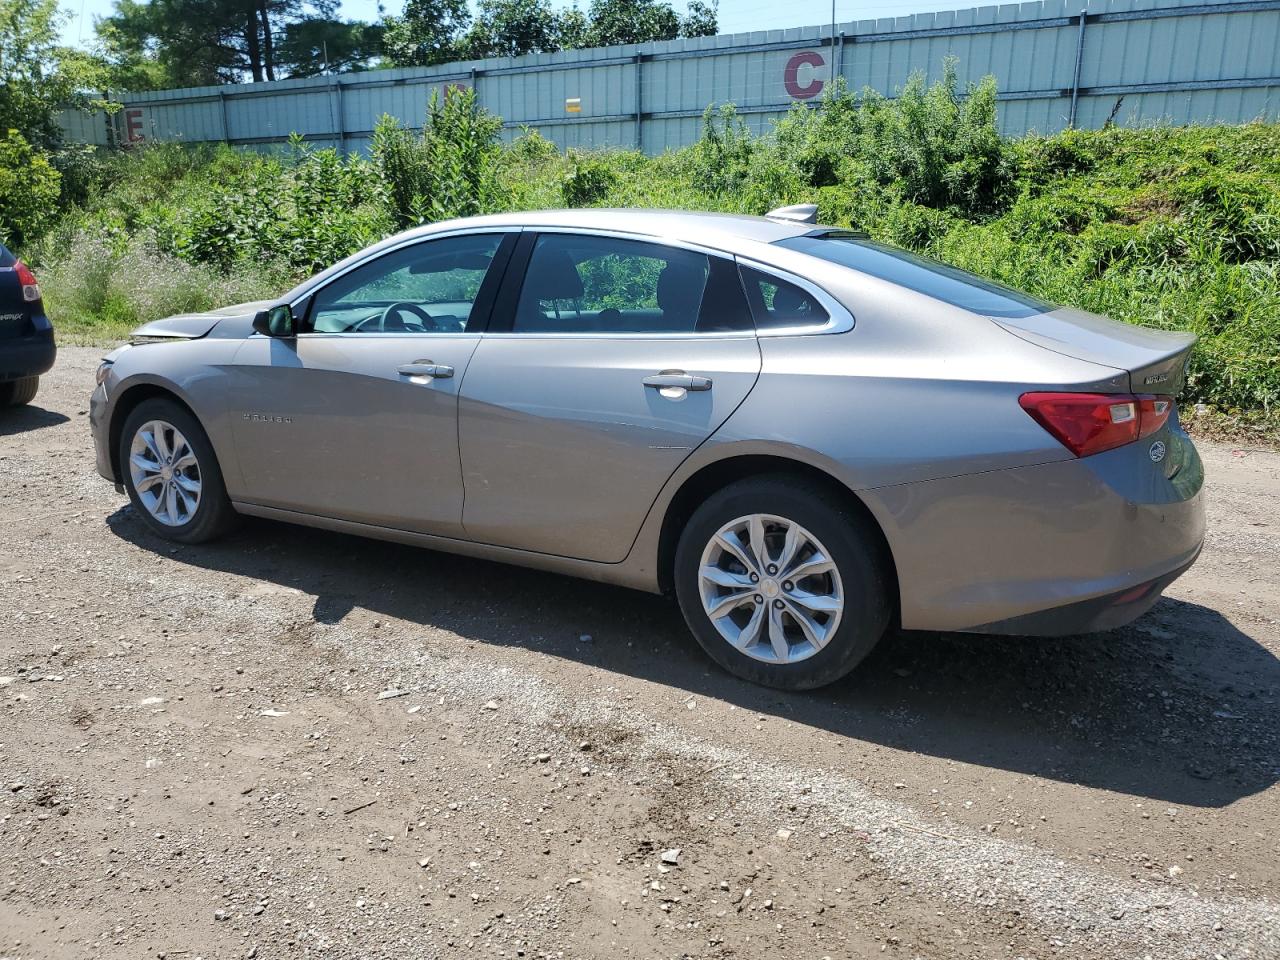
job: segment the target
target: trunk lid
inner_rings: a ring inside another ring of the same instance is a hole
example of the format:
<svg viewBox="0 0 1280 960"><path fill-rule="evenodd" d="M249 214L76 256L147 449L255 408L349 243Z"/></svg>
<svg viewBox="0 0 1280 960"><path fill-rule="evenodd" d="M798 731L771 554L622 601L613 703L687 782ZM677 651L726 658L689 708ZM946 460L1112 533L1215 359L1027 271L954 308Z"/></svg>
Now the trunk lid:
<svg viewBox="0 0 1280 960"><path fill-rule="evenodd" d="M1136 394L1155 394L1176 396L1183 386L1189 354L1196 341L1195 335L1189 333L1154 330L1112 320L1104 316L1068 307L1023 317L991 317L993 321L1016 336L1058 353L1127 371L1130 381L1130 390Z"/></svg>

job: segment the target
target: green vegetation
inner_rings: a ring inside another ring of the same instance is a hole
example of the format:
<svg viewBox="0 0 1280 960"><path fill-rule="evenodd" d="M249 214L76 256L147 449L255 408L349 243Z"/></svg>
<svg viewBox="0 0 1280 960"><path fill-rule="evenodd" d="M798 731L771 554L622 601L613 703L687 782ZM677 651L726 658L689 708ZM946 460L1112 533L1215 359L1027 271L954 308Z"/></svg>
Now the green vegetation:
<svg viewBox="0 0 1280 960"><path fill-rule="evenodd" d="M995 133L995 86L989 82L960 94L952 73L931 88L917 78L894 100L836 89L816 110L798 106L763 137L753 137L732 107L707 111L702 138L687 149L649 158L633 151L561 152L533 131L498 145L498 124L464 94L434 104L422 136L384 120L369 160L308 149L298 141L276 155L157 144L129 154L102 154L64 174L79 200L28 253L40 270L50 309L64 334L117 337L134 323L175 311L279 294L294 280L405 225L469 213L575 205L672 207L762 213L777 205L817 200L823 223L851 227L1051 299L1152 327L1191 330L1200 336L1184 401L1275 417L1280 403L1280 126L1108 129L1005 141Z"/></svg>

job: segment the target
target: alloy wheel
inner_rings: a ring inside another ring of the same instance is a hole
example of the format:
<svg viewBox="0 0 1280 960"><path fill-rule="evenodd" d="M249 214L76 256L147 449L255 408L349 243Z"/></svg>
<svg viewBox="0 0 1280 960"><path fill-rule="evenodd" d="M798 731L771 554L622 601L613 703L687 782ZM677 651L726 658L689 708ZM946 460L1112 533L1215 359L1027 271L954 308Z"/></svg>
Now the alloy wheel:
<svg viewBox="0 0 1280 960"><path fill-rule="evenodd" d="M200 465L194 451L182 433L171 424L160 420L150 420L139 426L130 445L129 470L133 486L143 507L160 523L174 527L182 526L191 520L199 506L202 486Z"/></svg>
<svg viewBox="0 0 1280 960"><path fill-rule="evenodd" d="M844 594L839 572L829 551L811 532L787 518L766 514L751 514L726 523L709 541L702 554L698 574L700 596L705 613L721 636L741 653L766 663L792 663L807 659L822 650L837 631L844 609Z"/></svg>

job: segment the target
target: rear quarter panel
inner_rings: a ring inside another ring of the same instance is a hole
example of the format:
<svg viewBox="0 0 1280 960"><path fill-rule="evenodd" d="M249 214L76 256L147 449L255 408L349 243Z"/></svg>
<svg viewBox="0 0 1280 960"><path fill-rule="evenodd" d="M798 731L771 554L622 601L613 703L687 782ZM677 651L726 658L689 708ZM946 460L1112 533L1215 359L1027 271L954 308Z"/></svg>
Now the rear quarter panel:
<svg viewBox="0 0 1280 960"><path fill-rule="evenodd" d="M1028 416L1017 403L1020 393L1038 388L1126 390L1128 377L1121 370L1056 354L1018 338L986 319L876 279L824 277L826 287L852 310L855 329L839 335L761 336L762 372L755 390L713 439L713 444L730 444L747 440L771 440L811 450L835 466L839 478L854 490L1068 459L1071 454Z"/></svg>

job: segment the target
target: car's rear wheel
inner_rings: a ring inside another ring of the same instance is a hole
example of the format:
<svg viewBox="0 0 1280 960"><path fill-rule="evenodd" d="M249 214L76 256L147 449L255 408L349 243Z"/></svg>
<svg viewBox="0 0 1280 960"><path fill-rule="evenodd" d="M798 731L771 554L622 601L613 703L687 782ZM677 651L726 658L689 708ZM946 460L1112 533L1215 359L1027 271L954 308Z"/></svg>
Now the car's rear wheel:
<svg viewBox="0 0 1280 960"><path fill-rule="evenodd" d="M37 393L40 379L38 375L0 383L0 406L16 406L28 404L34 399Z"/></svg>
<svg viewBox="0 0 1280 960"><path fill-rule="evenodd" d="M890 620L890 590L878 535L863 518L824 485L796 477L773 475L745 479L718 491L696 510L683 531L676 552L674 576L677 595L686 620L701 646L718 664L737 676L770 687L795 690L810 689L832 683L853 670L883 636Z"/></svg>
<svg viewBox="0 0 1280 960"><path fill-rule="evenodd" d="M144 401L128 415L120 435L119 460L126 489L132 503L148 527L164 538L185 543L203 542L221 536L233 524L236 516L227 496L217 458L202 426L186 409L171 400L156 398Z"/></svg>

